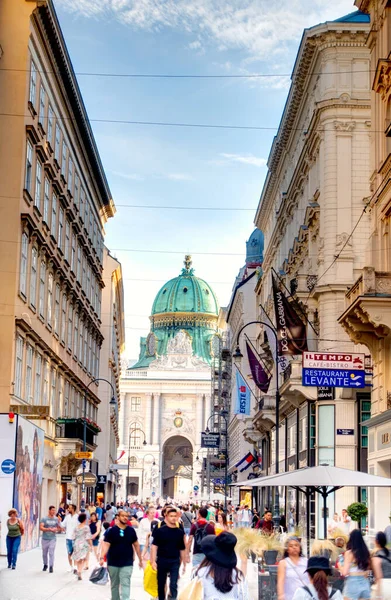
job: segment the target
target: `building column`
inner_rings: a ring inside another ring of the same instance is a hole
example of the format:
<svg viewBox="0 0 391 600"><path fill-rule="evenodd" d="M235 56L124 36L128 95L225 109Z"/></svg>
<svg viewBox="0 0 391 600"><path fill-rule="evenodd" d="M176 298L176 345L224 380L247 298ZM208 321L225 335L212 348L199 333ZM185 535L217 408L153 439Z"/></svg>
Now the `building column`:
<svg viewBox="0 0 391 600"><path fill-rule="evenodd" d="M151 410L152 398L152 394L146 394L145 397L146 406L145 419L145 438L148 445L152 444L151 443Z"/></svg>
<svg viewBox="0 0 391 600"><path fill-rule="evenodd" d="M152 427L152 444L157 445L160 443L161 419L161 412L162 394L154 394L154 409Z"/></svg>
<svg viewBox="0 0 391 600"><path fill-rule="evenodd" d="M199 447L201 443L201 433L204 429L204 418L203 414L205 399L205 394L199 394L196 396L195 419L195 444L193 450L196 454Z"/></svg>

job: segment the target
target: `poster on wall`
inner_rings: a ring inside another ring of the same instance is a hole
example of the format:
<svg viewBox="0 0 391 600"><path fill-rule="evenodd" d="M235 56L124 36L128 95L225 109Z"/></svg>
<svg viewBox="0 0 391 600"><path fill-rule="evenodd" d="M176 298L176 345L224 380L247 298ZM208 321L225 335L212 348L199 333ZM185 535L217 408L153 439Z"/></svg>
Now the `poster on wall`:
<svg viewBox="0 0 391 600"><path fill-rule="evenodd" d="M14 479L13 500L13 505L16 509L25 526L25 533L22 537L21 544L21 551L26 551L38 546L39 538L39 522L41 511L41 503L44 449L44 431L29 421L19 416L17 420L16 443L16 467Z"/></svg>

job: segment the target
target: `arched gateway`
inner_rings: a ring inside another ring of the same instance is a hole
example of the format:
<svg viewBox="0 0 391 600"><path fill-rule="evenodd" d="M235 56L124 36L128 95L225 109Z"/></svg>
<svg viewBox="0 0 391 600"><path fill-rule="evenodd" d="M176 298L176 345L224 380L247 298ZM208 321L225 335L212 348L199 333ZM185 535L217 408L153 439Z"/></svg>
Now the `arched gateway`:
<svg viewBox="0 0 391 600"><path fill-rule="evenodd" d="M177 435L171 437L164 443L163 450L162 490L164 497L178 498L187 496L192 489L193 469L193 447L189 440L182 436Z"/></svg>

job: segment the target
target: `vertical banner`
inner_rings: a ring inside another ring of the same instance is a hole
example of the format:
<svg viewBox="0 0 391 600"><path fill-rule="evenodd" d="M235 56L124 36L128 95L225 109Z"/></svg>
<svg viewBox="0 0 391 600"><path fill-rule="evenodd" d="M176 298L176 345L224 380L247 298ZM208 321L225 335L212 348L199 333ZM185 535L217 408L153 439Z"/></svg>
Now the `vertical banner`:
<svg viewBox="0 0 391 600"><path fill-rule="evenodd" d="M271 379L271 375L265 371L265 370L258 360L248 342L246 340L247 353L252 376L254 381L256 385L263 393L267 393L270 383Z"/></svg>
<svg viewBox="0 0 391 600"><path fill-rule="evenodd" d="M236 374L237 393L236 404L234 414L241 414L249 416L250 414L250 396L251 394L249 386L246 383L241 375L237 369Z"/></svg>
<svg viewBox="0 0 391 600"><path fill-rule="evenodd" d="M273 294L276 320L280 355L289 355L291 356L301 354L308 349L307 344L306 327L282 291L278 287L275 277L272 275Z"/></svg>

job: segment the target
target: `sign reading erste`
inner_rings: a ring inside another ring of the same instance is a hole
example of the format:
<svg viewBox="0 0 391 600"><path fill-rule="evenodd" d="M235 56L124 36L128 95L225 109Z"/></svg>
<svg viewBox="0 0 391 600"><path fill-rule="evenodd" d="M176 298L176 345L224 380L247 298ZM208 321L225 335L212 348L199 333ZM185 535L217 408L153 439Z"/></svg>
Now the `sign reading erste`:
<svg viewBox="0 0 391 600"><path fill-rule="evenodd" d="M302 381L303 386L326 387L361 388L365 387L365 354L303 352L303 358Z"/></svg>

